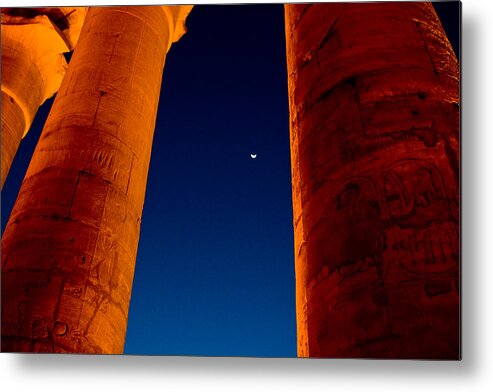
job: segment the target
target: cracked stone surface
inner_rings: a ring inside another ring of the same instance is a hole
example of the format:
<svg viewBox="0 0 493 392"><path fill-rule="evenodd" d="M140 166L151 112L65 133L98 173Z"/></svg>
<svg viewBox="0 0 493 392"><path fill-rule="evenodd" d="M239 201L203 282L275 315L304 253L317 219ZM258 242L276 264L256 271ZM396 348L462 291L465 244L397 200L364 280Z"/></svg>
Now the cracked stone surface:
<svg viewBox="0 0 493 392"><path fill-rule="evenodd" d="M299 357L405 358L456 359L459 355L459 71L457 59L431 4L415 3L348 3L285 5L289 98L295 249L297 327Z"/></svg>
<svg viewBox="0 0 493 392"><path fill-rule="evenodd" d="M127 320L146 184L163 69L168 48L185 32L184 23L191 6L141 6L137 7L98 7L89 9L78 43L35 151L2 239L2 351L106 353L123 353Z"/></svg>

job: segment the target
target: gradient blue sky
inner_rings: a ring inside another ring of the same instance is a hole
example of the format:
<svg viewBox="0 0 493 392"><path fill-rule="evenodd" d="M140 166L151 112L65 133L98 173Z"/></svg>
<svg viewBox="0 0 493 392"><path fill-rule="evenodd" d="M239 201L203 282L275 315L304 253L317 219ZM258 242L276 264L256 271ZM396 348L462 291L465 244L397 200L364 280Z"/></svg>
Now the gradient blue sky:
<svg viewBox="0 0 493 392"><path fill-rule="evenodd" d="M296 333L288 110L283 5L261 5L235 6L195 6L187 21L188 32L170 51L165 67L138 252L125 350L129 354L249 356L296 356ZM21 145L2 193L2 232L38 138L53 100L49 100L39 111L31 130ZM439 3L436 7L455 50L458 54L458 3ZM255 160L250 158L250 153L259 154Z"/></svg>

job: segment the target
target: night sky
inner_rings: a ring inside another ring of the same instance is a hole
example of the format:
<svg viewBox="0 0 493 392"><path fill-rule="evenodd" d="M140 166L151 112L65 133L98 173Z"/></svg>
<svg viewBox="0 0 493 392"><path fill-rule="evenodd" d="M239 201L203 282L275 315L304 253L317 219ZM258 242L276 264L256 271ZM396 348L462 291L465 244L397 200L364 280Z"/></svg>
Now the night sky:
<svg viewBox="0 0 493 392"><path fill-rule="evenodd" d="M166 62L147 188L129 317L125 354L143 354L245 356L296 356L295 290L290 170L288 108L283 5L200 6L194 8L187 21L188 33L171 48ZM51 98L41 107L30 131L21 145L2 192L2 233L36 143L53 101ZM436 8L456 53L459 48L459 4L455 3L437 3ZM250 157L251 152L257 154L256 160Z"/></svg>

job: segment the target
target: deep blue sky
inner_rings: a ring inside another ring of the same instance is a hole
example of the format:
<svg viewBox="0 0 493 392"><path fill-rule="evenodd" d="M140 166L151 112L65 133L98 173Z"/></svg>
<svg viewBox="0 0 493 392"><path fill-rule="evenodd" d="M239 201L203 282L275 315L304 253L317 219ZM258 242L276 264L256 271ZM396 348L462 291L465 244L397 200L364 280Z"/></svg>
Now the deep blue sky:
<svg viewBox="0 0 493 392"><path fill-rule="evenodd" d="M249 6L211 6L194 8L187 22L188 32L171 50L166 62L147 191L129 320L126 353L154 353L216 355L295 355L294 277L287 86L282 6L260 8ZM258 153L256 160L251 159L250 153Z"/></svg>
<svg viewBox="0 0 493 392"><path fill-rule="evenodd" d="M283 5L196 6L187 20L188 32L171 50L166 63L150 168L130 310L125 352L132 354L267 356L296 356L296 344L293 237L292 226L288 111L283 12ZM21 145L2 193L2 232L52 102L50 99L39 111L31 130ZM458 50L458 3L439 3L436 8L457 54ZM250 159L250 153L258 153L257 160Z"/></svg>

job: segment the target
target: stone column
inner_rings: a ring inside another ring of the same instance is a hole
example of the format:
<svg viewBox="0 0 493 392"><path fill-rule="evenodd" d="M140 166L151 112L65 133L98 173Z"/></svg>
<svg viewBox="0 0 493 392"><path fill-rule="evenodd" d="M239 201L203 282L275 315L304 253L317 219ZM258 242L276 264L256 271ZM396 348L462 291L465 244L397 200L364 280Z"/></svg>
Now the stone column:
<svg viewBox="0 0 493 392"><path fill-rule="evenodd" d="M290 122L292 175L295 238L298 354L304 357L426 358L457 359L459 355L459 73L457 59L431 4L414 2L410 3L341 3L285 6Z"/></svg>
<svg viewBox="0 0 493 392"><path fill-rule="evenodd" d="M2 72L1 89L1 124L2 128L1 149L1 184L2 188L21 140L27 133L40 105L58 90L67 66L63 53L71 51L76 44L87 8L58 7L60 8L6 8L2 9L1 41L2 45L1 68Z"/></svg>
<svg viewBox="0 0 493 392"><path fill-rule="evenodd" d="M184 21L191 7L186 6L138 6L134 7L97 7L89 9L80 37L61 87L45 125L2 239L2 351L43 351L97 353L122 353L124 346L128 313L144 198L163 69L168 48L185 32Z"/></svg>

